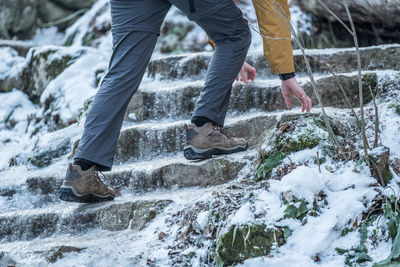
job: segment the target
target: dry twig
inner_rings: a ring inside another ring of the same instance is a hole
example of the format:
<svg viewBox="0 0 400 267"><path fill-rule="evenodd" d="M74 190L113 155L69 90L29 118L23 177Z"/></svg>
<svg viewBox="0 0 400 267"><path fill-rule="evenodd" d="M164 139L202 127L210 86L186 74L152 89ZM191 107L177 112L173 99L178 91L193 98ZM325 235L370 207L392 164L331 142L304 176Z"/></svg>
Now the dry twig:
<svg viewBox="0 0 400 267"><path fill-rule="evenodd" d="M374 147L375 149L378 145L379 131L380 133L379 125L379 121L378 108L376 104L375 95L374 95L372 90L370 86L369 87L370 93L372 97L375 113L375 134Z"/></svg>
<svg viewBox="0 0 400 267"><path fill-rule="evenodd" d="M359 98L360 102L361 120L361 125L363 144L364 154L365 160L368 166L370 165L370 161L368 155L368 148L369 148L367 139L366 135L365 124L366 126L364 113L363 92L362 84L361 67L361 60L359 48L358 40L355 28L349 9L348 4L346 0L342 0L351 26L353 39L355 44L357 57L358 80L359 82Z"/></svg>
<svg viewBox="0 0 400 267"><path fill-rule="evenodd" d="M340 83L337 76L336 75L333 70L332 66L329 64L327 64L328 67L330 71L334 78L335 82L340 89L345 99L346 103L349 107L350 108L352 113L355 117L358 125L361 125L360 121L351 104L346 92L345 91L343 87Z"/></svg>

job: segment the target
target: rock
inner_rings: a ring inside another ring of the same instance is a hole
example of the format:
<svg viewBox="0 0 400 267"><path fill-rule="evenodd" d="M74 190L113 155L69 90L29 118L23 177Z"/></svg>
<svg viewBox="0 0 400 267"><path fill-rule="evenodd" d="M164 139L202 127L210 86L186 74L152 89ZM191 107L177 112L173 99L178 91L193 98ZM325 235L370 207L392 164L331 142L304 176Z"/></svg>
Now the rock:
<svg viewBox="0 0 400 267"><path fill-rule="evenodd" d="M394 27L400 25L400 18L398 15L400 12L400 1L398 0L387 1L383 0L374 1L362 0L347 0L349 7L354 22L359 23L370 23L387 25L389 27ZM317 0L303 0L298 2L302 9L315 15L326 18L333 23L336 20ZM348 21L348 19L343 3L339 1L331 1L325 3L329 9L333 11L336 15L344 21Z"/></svg>
<svg viewBox="0 0 400 267"><path fill-rule="evenodd" d="M8 47L17 51L19 56L24 57L25 57L30 49L36 45L34 45L23 41L11 40L0 40L0 47Z"/></svg>
<svg viewBox="0 0 400 267"><path fill-rule="evenodd" d="M156 124L152 123L133 126L122 130L118 139L115 159L121 162L125 162L133 158L138 159L146 159L165 153L171 153L183 150L185 143L185 133L183 128L185 121L179 121L177 122L170 122L163 124ZM254 146L259 140L261 134L266 130L276 125L276 116L263 113L257 113L243 117L237 116L234 123L228 124L225 128L229 135L244 138L248 141L250 147Z"/></svg>
<svg viewBox="0 0 400 267"><path fill-rule="evenodd" d="M12 91L14 88L21 89L23 86L23 84L19 77L24 65L25 59L19 56L17 52L13 49L8 47L0 47L0 52L2 56L2 62L0 62L0 93Z"/></svg>
<svg viewBox="0 0 400 267"><path fill-rule="evenodd" d="M286 155L306 149L310 149L319 146L321 152L321 156L334 156L333 146L329 140L329 135L322 114L290 114L282 116L277 128L268 130L262 135L262 139L259 151L259 162L255 179L258 180L269 176L272 169L276 167ZM341 146L345 146L354 142L352 134L356 129L356 123L354 118L342 114L333 116L329 118L332 129L338 140Z"/></svg>
<svg viewBox="0 0 400 267"><path fill-rule="evenodd" d="M62 6L65 7L72 9L78 9L89 8L97 1L95 0L52 0L52 1L57 3Z"/></svg>
<svg viewBox="0 0 400 267"><path fill-rule="evenodd" d="M61 186L62 180L54 177L32 177L28 178L26 182L28 186L28 190L32 192L32 193L45 195L50 194L55 194L57 189Z"/></svg>
<svg viewBox="0 0 400 267"><path fill-rule="evenodd" d="M82 49L72 49L63 47L51 46L42 46L42 47L34 48L30 50L27 56L27 61L21 75L25 84L24 91L34 103L39 103L40 97L47 85L78 58L86 53L86 50Z"/></svg>
<svg viewBox="0 0 400 267"><path fill-rule="evenodd" d="M278 151L283 153L288 154L306 149L311 149L318 145L320 141L328 139L328 133L322 125L322 118L317 115L312 114L302 115L287 115L282 117L279 123L279 128L268 130L264 135L261 147L260 156L262 158L267 158Z"/></svg>
<svg viewBox="0 0 400 267"><path fill-rule="evenodd" d="M178 164L174 164L163 167L156 171L152 176L159 178L162 184L167 188L171 188L174 186L183 187L198 186L205 187L207 186L221 184L236 178L240 170L244 167L245 163L236 161L230 161L226 159L216 159L201 165Z"/></svg>
<svg viewBox="0 0 400 267"><path fill-rule="evenodd" d="M33 156L32 156L28 158L28 162L38 167L42 168L47 166L50 165L53 159L61 156L66 154L70 151L71 147L71 142L70 138L66 137L64 139L52 146L41 147L34 151L33 152Z"/></svg>
<svg viewBox="0 0 400 267"><path fill-rule="evenodd" d="M91 46L96 47L100 43L96 41L102 37L106 35L110 32L111 27L111 23L110 8L109 1L105 1L103 2L99 2L91 8L91 10L85 14L83 20L79 20L69 28L66 33L64 45L69 46L73 45L78 46L76 45ZM59 1L65 1L63 0L56 0Z"/></svg>
<svg viewBox="0 0 400 267"><path fill-rule="evenodd" d="M44 213L40 214L31 214L29 215L23 214L15 216L10 215L0 216L0 240L11 242L23 239L23 240L27 240L35 238L39 236L49 236L55 232L58 228L57 224L60 219L57 214L51 213Z"/></svg>
<svg viewBox="0 0 400 267"><path fill-rule="evenodd" d="M210 54L205 53L203 54L198 54L191 56L180 56L166 57L164 58L151 60L148 66L148 76L153 78L158 77L164 79L179 79L188 76L200 76L200 74L205 74L210 60Z"/></svg>
<svg viewBox="0 0 400 267"><path fill-rule="evenodd" d="M66 29L70 25L80 17L76 16L61 23L57 23L61 20L75 13L77 10L90 7L96 0L86 0L82 1L72 0L3 0L0 4L0 39L12 39L16 37L20 39L30 39L35 33L36 29L44 23L53 23L62 30Z"/></svg>
<svg viewBox="0 0 400 267"><path fill-rule="evenodd" d="M346 102L342 92L338 86L337 83L341 85L349 98L351 107L359 107L359 100L358 75L336 75L336 79L332 76L327 77L316 80L316 86L321 97L322 101L326 107L344 108L348 108L348 104ZM372 100L372 96L369 90L370 87L375 95L377 92L377 73L372 72L362 74L363 95L364 103L366 104ZM311 83L306 83L303 87L307 94L311 96L313 103L319 103L314 93L312 88Z"/></svg>
<svg viewBox="0 0 400 267"><path fill-rule="evenodd" d="M78 253L85 249L86 248L79 248L71 246L62 246L64 245L60 246L54 247L44 254L44 256L49 263L54 263L58 260L62 258L63 258L65 253L77 252Z"/></svg>
<svg viewBox="0 0 400 267"><path fill-rule="evenodd" d="M372 174L383 187L384 187L389 183L393 176L391 171L390 168L390 150L388 147L382 146L374 149L369 153L369 157L371 162L371 172Z"/></svg>
<svg viewBox="0 0 400 267"><path fill-rule="evenodd" d="M165 21L161 29L161 36L158 45L155 49L159 49L161 53L169 53L183 51L184 43L185 45L184 39L189 32L194 28L194 23L190 22L183 21L178 23L172 20L173 21Z"/></svg>
<svg viewBox="0 0 400 267"><path fill-rule="evenodd" d="M383 0L374 1L362 0L350 0L348 1L350 11L356 27L358 34L359 41L362 46L382 44L383 43L397 43L400 39L400 19L398 15L400 12L400 0L387 1ZM316 0L297 1L302 10L313 15L312 22L314 31L312 36L314 45L312 46L317 48L328 47L355 46L351 36L339 22ZM326 1L325 4L341 19L349 25L347 15L344 6L341 1Z"/></svg>
<svg viewBox="0 0 400 267"><path fill-rule="evenodd" d="M169 200L161 200L159 201L150 201L130 202L122 204L118 204L112 205L104 209L99 210L96 214L96 220L101 220L102 229L112 231L117 231L124 230L130 228L131 230L138 231L142 230L168 205L173 202Z"/></svg>
<svg viewBox="0 0 400 267"><path fill-rule="evenodd" d="M0 3L0 39L11 39L16 35L21 36L26 38L33 34L35 28L37 16L37 12L38 2L30 0L2 0Z"/></svg>
<svg viewBox="0 0 400 267"><path fill-rule="evenodd" d="M42 22L47 23L51 23L56 22L73 14L74 10L69 9L62 6L57 3L50 0L42 0L38 9L38 14ZM64 30L74 22L77 18L75 16L75 20L72 19L65 22L66 23L57 24L58 28L62 30Z"/></svg>
<svg viewBox="0 0 400 267"><path fill-rule="evenodd" d="M283 231L279 229L275 229L267 228L264 224L258 225L254 224L252 225L232 226L228 231L219 237L216 252L217 250L218 255L222 261L224 266L244 261L244 260L256 257L265 256L269 254L274 244L280 246L284 244L284 238Z"/></svg>

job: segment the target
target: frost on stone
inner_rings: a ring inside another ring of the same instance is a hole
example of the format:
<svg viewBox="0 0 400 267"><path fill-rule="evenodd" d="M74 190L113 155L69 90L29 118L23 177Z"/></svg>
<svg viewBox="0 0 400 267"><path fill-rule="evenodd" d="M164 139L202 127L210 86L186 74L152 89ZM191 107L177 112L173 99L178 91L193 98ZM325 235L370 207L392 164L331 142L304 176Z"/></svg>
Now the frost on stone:
<svg viewBox="0 0 400 267"><path fill-rule="evenodd" d="M224 265L229 265L256 257L265 256L269 254L274 246L280 246L284 244L283 231L280 229L268 228L264 225L250 224L251 225L233 226L225 233L220 236L217 246L217 256Z"/></svg>
<svg viewBox="0 0 400 267"><path fill-rule="evenodd" d="M43 92L49 83L61 73L77 59L85 53L85 50L79 49L72 49L54 46L43 46L45 47L34 48L30 50L27 56L22 76L26 86L23 89L34 103L39 103L39 101Z"/></svg>

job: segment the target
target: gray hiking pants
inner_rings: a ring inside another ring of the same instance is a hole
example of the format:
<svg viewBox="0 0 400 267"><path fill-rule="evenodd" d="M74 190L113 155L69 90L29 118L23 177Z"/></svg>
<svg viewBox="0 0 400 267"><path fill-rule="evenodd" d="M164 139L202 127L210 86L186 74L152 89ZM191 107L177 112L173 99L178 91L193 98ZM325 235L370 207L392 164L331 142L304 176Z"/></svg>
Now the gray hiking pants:
<svg viewBox="0 0 400 267"><path fill-rule="evenodd" d="M93 102L85 122L84 131L75 158L87 160L106 167L102 171L110 170L112 165L117 142L126 109L131 98L138 88L150 59L164 19L172 4L185 13L189 19L195 21L209 36L216 44L216 48L211 60L201 94L196 104L193 116L200 116L205 117L223 126L227 111L233 82L238 74L245 59L251 40L251 35L248 24L239 8L234 4L233 0L110 0L111 8L113 44L113 52L111 57L108 71Z"/></svg>

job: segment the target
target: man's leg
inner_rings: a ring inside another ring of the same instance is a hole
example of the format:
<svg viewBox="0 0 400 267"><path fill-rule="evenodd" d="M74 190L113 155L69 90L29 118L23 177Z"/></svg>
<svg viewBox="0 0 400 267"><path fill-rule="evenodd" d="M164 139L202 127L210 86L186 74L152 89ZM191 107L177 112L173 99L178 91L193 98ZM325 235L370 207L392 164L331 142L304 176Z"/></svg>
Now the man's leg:
<svg viewBox="0 0 400 267"><path fill-rule="evenodd" d="M115 192L103 184L99 179L96 170L106 171L111 169L117 142L127 106L132 96L137 90L144 74L159 34L161 25L171 5L167 0L111 0L112 31L113 37L113 50L108 71L93 102L85 122L84 132L80 142L75 160L78 165L69 165L67 174L60 189L60 198L67 201L90 202L113 200ZM96 165L86 171L84 169L92 164Z"/></svg>
<svg viewBox="0 0 400 267"><path fill-rule="evenodd" d="M204 86L200 96L196 104L193 116L199 116L207 118L223 127L226 114L228 108L232 84L237 76L244 62L249 47L251 42L251 34L247 22L243 17L242 13L232 0L169 0L175 5L188 15L187 16L205 30L208 35L217 45L209 66ZM190 1L193 3L191 7Z"/></svg>
<svg viewBox="0 0 400 267"><path fill-rule="evenodd" d="M251 42L251 34L247 22L243 17L242 13L232 0L169 0L175 5L188 15L189 19L194 21L203 28L212 40L217 44L209 66L204 86L195 107L192 120L195 125L187 127L187 145L184 152L185 157L189 159L202 159L211 157L212 155L233 153L247 149L247 143L242 139L231 138L225 135L221 129L224 123L230 100L232 85L240 70L244 62L249 47ZM211 123L206 123L208 119Z"/></svg>
<svg viewBox="0 0 400 267"><path fill-rule="evenodd" d="M111 169L117 142L126 109L133 95L137 90L144 74L159 34L161 25L171 4L164 0L137 0L133 1L121 0L111 0L112 29L113 37L113 52L110 62L109 69L94 100L90 111L86 119L84 132L80 142L76 158L90 161L103 166L105 171Z"/></svg>

